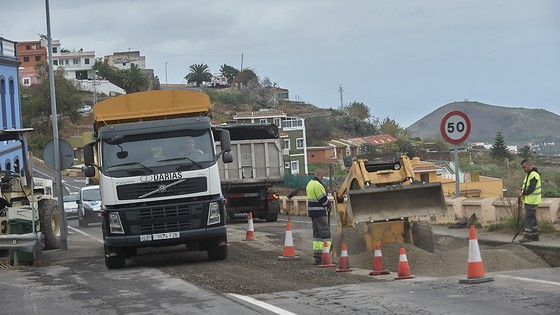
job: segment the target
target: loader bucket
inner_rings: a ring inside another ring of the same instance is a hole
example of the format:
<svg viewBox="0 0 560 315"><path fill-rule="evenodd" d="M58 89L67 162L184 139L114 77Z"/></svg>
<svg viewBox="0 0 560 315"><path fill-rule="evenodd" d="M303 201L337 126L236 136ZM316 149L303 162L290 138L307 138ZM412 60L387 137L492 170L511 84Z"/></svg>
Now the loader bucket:
<svg viewBox="0 0 560 315"><path fill-rule="evenodd" d="M375 188L371 188L360 190L349 190L347 196L347 212L354 222L370 222L381 221L433 214L440 214L446 212L446 205L441 183L431 183L427 184L400 185Z"/></svg>

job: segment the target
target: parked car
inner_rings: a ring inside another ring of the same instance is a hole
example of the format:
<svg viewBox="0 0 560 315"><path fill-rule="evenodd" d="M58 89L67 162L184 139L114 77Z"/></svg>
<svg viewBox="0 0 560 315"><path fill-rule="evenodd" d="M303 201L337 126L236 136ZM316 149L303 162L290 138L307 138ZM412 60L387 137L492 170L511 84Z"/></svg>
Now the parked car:
<svg viewBox="0 0 560 315"><path fill-rule="evenodd" d="M99 186L95 185L96 186L88 186L81 188L79 194L79 198L77 202L78 206L78 214L79 226L83 227L87 227L89 223L96 223L101 222L100 218L101 206L101 198Z"/></svg>
<svg viewBox="0 0 560 315"><path fill-rule="evenodd" d="M86 105L84 106L79 109L78 110L79 113L90 113L92 111L92 107L88 105Z"/></svg>
<svg viewBox="0 0 560 315"><path fill-rule="evenodd" d="M73 218L77 217L78 213L78 205L77 201L79 200L79 194L80 193L77 192L73 193L68 194L70 195L63 196L64 208L66 215L67 218Z"/></svg>

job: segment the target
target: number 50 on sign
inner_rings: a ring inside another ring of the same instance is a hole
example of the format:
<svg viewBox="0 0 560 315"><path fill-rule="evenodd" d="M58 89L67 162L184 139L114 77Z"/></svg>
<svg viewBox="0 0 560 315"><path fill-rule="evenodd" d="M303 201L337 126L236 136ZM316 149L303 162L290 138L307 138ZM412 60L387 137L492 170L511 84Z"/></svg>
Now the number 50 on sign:
<svg viewBox="0 0 560 315"><path fill-rule="evenodd" d="M458 144L465 141L468 137L471 129L471 124L469 119L467 115L462 112L458 111L453 111L446 114L442 120L440 127L441 134L446 141L453 144Z"/></svg>

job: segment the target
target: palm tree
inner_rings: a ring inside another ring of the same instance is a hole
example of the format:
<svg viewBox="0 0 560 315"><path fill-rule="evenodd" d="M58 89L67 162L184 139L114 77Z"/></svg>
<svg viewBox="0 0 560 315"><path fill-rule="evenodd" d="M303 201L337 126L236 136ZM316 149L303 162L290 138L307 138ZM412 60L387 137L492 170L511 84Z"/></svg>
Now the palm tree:
<svg viewBox="0 0 560 315"><path fill-rule="evenodd" d="M185 78L189 84L190 83L194 82L197 86L204 82L210 82L212 75L209 71L208 68L209 68L207 64L194 64L189 66L189 68L190 72L185 76Z"/></svg>

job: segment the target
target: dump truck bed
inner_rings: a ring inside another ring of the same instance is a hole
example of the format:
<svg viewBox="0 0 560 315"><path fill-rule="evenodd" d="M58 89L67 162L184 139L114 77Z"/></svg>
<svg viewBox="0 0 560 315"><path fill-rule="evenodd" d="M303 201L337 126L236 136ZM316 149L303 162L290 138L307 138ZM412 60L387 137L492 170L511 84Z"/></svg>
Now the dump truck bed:
<svg viewBox="0 0 560 315"><path fill-rule="evenodd" d="M98 103L93 107L94 127L96 132L103 126L110 125L153 120L160 120L186 117L201 116L205 116L209 113L211 105L208 95L198 90L156 90L123 95L105 100Z"/></svg>

